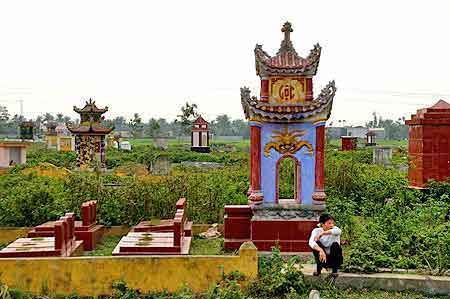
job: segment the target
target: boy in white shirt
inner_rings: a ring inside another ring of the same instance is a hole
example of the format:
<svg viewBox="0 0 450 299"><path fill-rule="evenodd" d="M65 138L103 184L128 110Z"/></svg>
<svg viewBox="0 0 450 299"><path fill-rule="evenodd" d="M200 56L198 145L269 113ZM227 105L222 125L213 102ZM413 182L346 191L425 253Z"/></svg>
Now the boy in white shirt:
<svg viewBox="0 0 450 299"><path fill-rule="evenodd" d="M335 225L334 218L328 214L322 214L319 219L318 227L313 230L309 239L309 245L313 250L317 266L317 271L313 273L316 276L320 275L322 268L332 268L332 276L337 276L338 271L343 261L342 250L340 243L341 230Z"/></svg>

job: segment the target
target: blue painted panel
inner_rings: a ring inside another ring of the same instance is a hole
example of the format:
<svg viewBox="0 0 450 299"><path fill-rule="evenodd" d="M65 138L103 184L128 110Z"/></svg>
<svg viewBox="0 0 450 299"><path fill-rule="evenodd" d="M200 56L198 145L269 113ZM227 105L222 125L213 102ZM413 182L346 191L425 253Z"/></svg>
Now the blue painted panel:
<svg viewBox="0 0 450 299"><path fill-rule="evenodd" d="M271 203L275 203L276 191L276 166L277 162L282 156L276 150L271 149L269 158L264 155L264 148L266 144L272 141L273 130L281 131L285 128L286 124L279 124L267 123L262 125L261 134L261 186L264 197L264 202ZM303 204L312 204L312 193L314 192L315 178L315 154L309 156L307 147L303 147L293 155L300 161L301 169L301 190L300 199ZM287 124L289 132L297 129L302 130L306 130L305 135L299 138L303 140L307 140L313 147L315 153L316 136L315 131L315 125L310 123L305 123L301 124Z"/></svg>

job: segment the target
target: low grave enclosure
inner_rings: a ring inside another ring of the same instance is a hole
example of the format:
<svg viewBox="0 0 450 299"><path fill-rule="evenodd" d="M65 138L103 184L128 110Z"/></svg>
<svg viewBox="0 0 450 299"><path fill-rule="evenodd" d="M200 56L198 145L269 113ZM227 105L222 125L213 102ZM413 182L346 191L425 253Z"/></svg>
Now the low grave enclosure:
<svg viewBox="0 0 450 299"><path fill-rule="evenodd" d="M0 258L40 257L62 257L75 256L81 254L82 251L83 241L77 241L75 237L75 217L73 213L65 213L67 214L51 224L53 230L52 235L44 236L37 236L25 238L19 238L0 251Z"/></svg>
<svg viewBox="0 0 450 299"><path fill-rule="evenodd" d="M97 201L89 201L85 202L81 205L81 221L74 221L74 234L77 240L83 241L83 249L86 251L91 251L95 249L97 243L102 237L104 233L104 226L97 224ZM47 237L53 237L55 232L54 227L55 221L48 221L31 229L28 233L28 238Z"/></svg>
<svg viewBox="0 0 450 299"><path fill-rule="evenodd" d="M121 240L114 250L112 255L144 255L167 254L180 254L185 255L189 254L192 238L192 222L187 220L187 205L185 197L177 200L175 217L172 219L163 219L160 224L155 224L150 221L142 221L136 226L124 237Z"/></svg>

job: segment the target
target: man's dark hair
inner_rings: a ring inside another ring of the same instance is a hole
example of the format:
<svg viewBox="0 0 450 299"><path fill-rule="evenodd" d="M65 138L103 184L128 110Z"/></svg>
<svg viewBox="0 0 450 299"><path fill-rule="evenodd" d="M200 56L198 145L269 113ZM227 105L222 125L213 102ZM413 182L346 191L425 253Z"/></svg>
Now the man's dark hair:
<svg viewBox="0 0 450 299"><path fill-rule="evenodd" d="M323 224L327 221L331 219L334 220L334 218L329 214L323 213L325 214L321 214L319 218L319 223Z"/></svg>

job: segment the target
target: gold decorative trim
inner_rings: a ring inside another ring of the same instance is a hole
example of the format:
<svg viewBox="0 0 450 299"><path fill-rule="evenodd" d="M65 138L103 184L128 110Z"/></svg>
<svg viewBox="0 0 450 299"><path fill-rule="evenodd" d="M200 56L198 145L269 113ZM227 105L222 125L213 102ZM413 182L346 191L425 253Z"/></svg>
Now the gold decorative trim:
<svg viewBox="0 0 450 299"><path fill-rule="evenodd" d="M294 154L303 147L306 146L308 150L308 154L311 155L313 154L313 148L311 144L307 141L299 138L306 134L307 130L293 130L289 132L287 124L282 131L274 130L271 132L277 135L272 135L273 140L265 145L264 150L264 155L269 158L271 149L274 149L281 154Z"/></svg>

